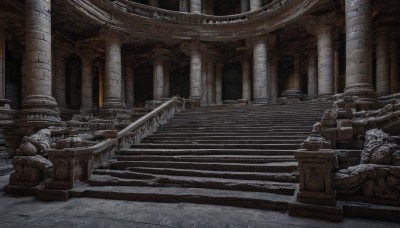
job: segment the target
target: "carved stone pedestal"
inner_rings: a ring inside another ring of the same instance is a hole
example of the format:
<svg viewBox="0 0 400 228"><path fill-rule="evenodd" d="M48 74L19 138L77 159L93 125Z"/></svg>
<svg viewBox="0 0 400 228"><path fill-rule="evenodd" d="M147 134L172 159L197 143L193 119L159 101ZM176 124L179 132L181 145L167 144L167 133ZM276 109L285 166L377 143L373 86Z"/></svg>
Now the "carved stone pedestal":
<svg viewBox="0 0 400 228"><path fill-rule="evenodd" d="M327 149L320 149L317 151L302 150L302 149L295 152L295 156L299 163L299 185L294 196L293 202L289 204L289 214L295 216L315 217L333 221L342 221L343 215L343 209L341 204L336 201L336 194L332 185L332 174L337 165L336 151Z"/></svg>

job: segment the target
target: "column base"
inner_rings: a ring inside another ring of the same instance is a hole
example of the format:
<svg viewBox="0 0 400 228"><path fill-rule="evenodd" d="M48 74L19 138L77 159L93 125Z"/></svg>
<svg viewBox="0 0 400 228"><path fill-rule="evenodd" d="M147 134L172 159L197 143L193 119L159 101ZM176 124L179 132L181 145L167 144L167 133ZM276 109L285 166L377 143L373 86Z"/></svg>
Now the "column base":
<svg viewBox="0 0 400 228"><path fill-rule="evenodd" d="M60 112L57 106L57 103L54 97L49 96L41 95L31 95L26 97L22 105L18 122L23 123L28 123L25 125L34 127L43 128L53 125L57 125L61 123Z"/></svg>
<svg viewBox="0 0 400 228"><path fill-rule="evenodd" d="M375 106L376 106L377 102L377 95L371 84L364 83L360 83L358 84L354 84L345 88L344 96L353 97L356 108L357 111L368 110L369 110Z"/></svg>
<svg viewBox="0 0 400 228"><path fill-rule="evenodd" d="M294 88L288 89L284 91L283 90L282 97L287 97L288 99L293 98L300 98L302 95L301 91L297 89Z"/></svg>
<svg viewBox="0 0 400 228"><path fill-rule="evenodd" d="M270 103L270 100L267 98L254 98L252 102L252 105L257 106L266 105Z"/></svg>
<svg viewBox="0 0 400 228"><path fill-rule="evenodd" d="M114 117L118 114L126 114L126 108L124 102L123 104L120 98L109 98L107 99L106 99L98 115L100 118L111 119L116 118Z"/></svg>

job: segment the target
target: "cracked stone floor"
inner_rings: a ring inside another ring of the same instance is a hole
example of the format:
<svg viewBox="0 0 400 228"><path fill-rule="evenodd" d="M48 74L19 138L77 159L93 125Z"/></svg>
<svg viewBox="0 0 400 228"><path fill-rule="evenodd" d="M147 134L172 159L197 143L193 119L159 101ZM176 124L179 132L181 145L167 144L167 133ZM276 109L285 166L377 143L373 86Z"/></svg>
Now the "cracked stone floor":
<svg viewBox="0 0 400 228"><path fill-rule="evenodd" d="M66 202L44 202L37 200L33 197L18 197L7 195L0 191L0 228L16 227L23 227L91 227L102 227L106 228L119 227L182 227L186 228L197 227L211 228L216 227L244 227L248 228L285 227L344 227L361 228L372 227L376 228L385 227L397 227L398 223L350 218L345 218L343 223L332 223L316 219L290 217L285 213L274 211L268 211L221 206L201 205L186 203L175 204L171 203L154 203L96 199L88 198L74 198ZM8 176L0 176L0 189L8 182Z"/></svg>

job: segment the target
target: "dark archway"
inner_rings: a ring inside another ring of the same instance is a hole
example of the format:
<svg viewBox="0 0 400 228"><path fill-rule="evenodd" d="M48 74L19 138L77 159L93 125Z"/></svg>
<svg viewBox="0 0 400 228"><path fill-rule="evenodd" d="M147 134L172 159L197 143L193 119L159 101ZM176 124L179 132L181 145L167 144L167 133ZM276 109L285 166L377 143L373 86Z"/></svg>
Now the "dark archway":
<svg viewBox="0 0 400 228"><path fill-rule="evenodd" d="M6 48L5 55L5 98L12 101L10 105L12 109L19 109L20 106L22 101L21 96L21 67L22 63L21 58L19 58L12 53L8 48Z"/></svg>
<svg viewBox="0 0 400 228"><path fill-rule="evenodd" d="M242 68L241 64L238 62L236 63L226 63L223 68L222 79L222 99L225 100L234 100L241 99L242 97Z"/></svg>
<svg viewBox="0 0 400 228"><path fill-rule="evenodd" d="M148 100L152 100L153 98L153 66L149 64L145 64L147 65L141 65L135 68L134 75L134 92L135 106L138 107L144 107L145 105L145 101Z"/></svg>
<svg viewBox="0 0 400 228"><path fill-rule="evenodd" d="M190 69L189 64L185 66L171 71L170 78L170 95L172 96L176 96L176 95L183 98L189 98L190 94Z"/></svg>

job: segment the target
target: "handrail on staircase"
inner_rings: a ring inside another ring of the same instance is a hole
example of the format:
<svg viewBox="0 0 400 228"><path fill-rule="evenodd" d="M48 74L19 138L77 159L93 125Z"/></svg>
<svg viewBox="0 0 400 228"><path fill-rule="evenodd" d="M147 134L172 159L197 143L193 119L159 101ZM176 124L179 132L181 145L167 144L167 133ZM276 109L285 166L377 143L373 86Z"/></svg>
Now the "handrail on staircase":
<svg viewBox="0 0 400 228"><path fill-rule="evenodd" d="M49 149L48 151L49 159L53 165L52 174L52 181L46 186L51 189L72 189L77 182L88 180L93 170L101 166L103 162L113 157L115 151L121 148L127 147L133 144L138 143L146 136L157 130L158 126L174 116L176 112L184 111L185 105L185 99L174 97L161 105L149 113L134 122L122 130L117 133L113 132L106 133L106 139L95 145L87 147L56 149Z"/></svg>

